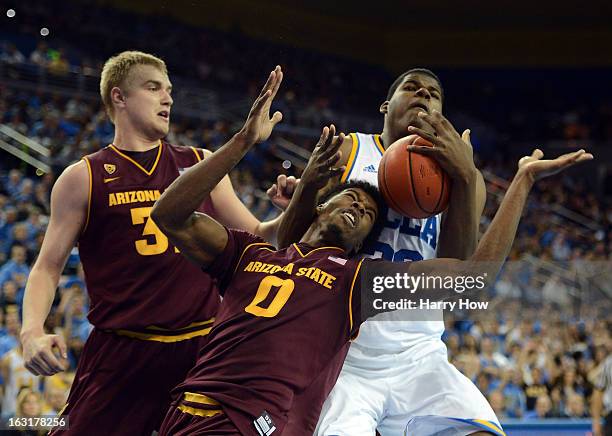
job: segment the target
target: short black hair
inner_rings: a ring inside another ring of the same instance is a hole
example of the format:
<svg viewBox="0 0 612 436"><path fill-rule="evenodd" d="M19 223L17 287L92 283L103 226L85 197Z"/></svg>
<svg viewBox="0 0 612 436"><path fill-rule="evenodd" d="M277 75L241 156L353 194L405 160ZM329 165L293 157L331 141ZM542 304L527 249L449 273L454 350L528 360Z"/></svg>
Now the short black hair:
<svg viewBox="0 0 612 436"><path fill-rule="evenodd" d="M350 189L361 189L367 193L376 203L378 211L377 218L364 243L370 240L377 240L383 228L383 224L385 219L386 204L378 189L370 183L363 181L350 181L337 184L321 194L318 201L318 205L326 202L331 198L345 190Z"/></svg>
<svg viewBox="0 0 612 436"><path fill-rule="evenodd" d="M413 68L401 74L392 84L388 91L387 97L387 101L390 100L397 89L403 81L406 76L410 74L415 73L427 75L435 79L440 87L441 93L441 99L444 100L444 90L441 82L439 78L435 73L428 69L422 68Z"/></svg>

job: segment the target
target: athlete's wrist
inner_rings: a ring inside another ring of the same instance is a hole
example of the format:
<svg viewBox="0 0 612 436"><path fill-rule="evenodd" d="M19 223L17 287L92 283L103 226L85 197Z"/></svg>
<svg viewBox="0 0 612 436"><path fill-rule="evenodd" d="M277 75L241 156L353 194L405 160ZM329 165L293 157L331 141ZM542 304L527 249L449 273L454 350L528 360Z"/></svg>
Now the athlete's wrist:
<svg viewBox="0 0 612 436"><path fill-rule="evenodd" d="M20 333L20 339L22 343L29 340L37 338L45 334L44 329L42 325L39 326L23 327Z"/></svg>

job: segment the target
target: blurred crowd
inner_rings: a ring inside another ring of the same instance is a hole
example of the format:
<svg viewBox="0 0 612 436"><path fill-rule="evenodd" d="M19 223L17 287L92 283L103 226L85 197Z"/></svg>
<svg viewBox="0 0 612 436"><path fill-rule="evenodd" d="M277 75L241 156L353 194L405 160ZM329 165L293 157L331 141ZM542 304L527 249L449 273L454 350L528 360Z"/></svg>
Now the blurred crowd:
<svg viewBox="0 0 612 436"><path fill-rule="evenodd" d="M584 418L589 417L589 400L593 390L593 384L604 360L610 352L611 339L609 302L601 308L588 308L578 316L552 304L530 307L520 300L494 299L489 309L463 319L456 313L445 313L446 330L444 338L448 348L449 358L456 367L474 382L487 398L502 423L507 419Z"/></svg>
<svg viewBox="0 0 612 436"><path fill-rule="evenodd" d="M448 313L445 337L451 361L485 393L500 418L587 417L593 378L606 355L612 350L610 300L592 306L583 300L578 311L576 294L581 288L574 276L588 264L612 260L612 206L596 196L588 184L579 177L564 176L541 183L532 196L509 260L494 289L491 309L478 314ZM66 2L54 3L52 14L43 0L24 0L17 9L28 7L28 14L8 23L3 34L20 36L0 40L0 62L7 66L29 64L59 76L74 71L93 76L99 74L102 59L129 46L156 53L167 60L172 74L182 75L219 94L219 101L253 97L270 67L269 60L282 65L287 77L276 105L284 114L283 125L317 128L348 113L366 121L358 126L343 126L349 130L371 131L382 128L377 109L387 91L379 85L392 83L394 77L380 68L247 38L238 31L226 34L190 27L160 16L139 16L91 4ZM81 349L92 327L87 320L88 299L76 248L69 260L45 328L67 338L70 370L52 377L34 377L25 370L18 339L24 288L31 267L39 251L49 217L50 191L56 177L68 164L111 143L114 131L99 101L45 90L29 91L14 89L0 83L0 122L50 149L52 172L37 177L13 157L0 160L0 378L2 417L53 415L64 405ZM441 73L449 103L447 113L458 129L469 126L476 133L474 146L482 152L478 167L507 181L513 174L515 163L498 155L492 159L486 149L512 140L552 139L575 145L585 140L612 140L612 102L595 93L572 93L579 101L563 100L562 84L548 83L550 94L529 103L543 105L530 111L536 119L526 119L525 101L543 81L525 81L517 92L478 75ZM283 139L310 151L317 136L281 130L245 158L230 177L241 200L262 220L277 215L264 193L279 173L300 175L295 165L283 165L275 151ZM227 140L235 127L228 119L197 121L173 117L168 142L215 150ZM74 29L75 35L46 44L35 39L42 21L51 29ZM486 228L498 207L503 189L491 184L481 227ZM522 262L527 254L550 265L544 272L540 263ZM575 221L557 210L559 206L582 217ZM503 110L488 103L494 99L506 101ZM110 34L104 23L112 21L116 30ZM159 37L158 28L172 28Z"/></svg>

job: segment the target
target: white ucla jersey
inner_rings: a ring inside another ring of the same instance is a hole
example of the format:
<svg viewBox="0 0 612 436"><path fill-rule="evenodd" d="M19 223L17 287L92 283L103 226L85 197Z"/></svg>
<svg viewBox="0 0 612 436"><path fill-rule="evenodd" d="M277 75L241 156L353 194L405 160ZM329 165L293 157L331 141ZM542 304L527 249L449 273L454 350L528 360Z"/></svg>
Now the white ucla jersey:
<svg viewBox="0 0 612 436"><path fill-rule="evenodd" d="M427 315L423 314L420 319L435 319L435 321L406 321L407 315L400 311L390 312L378 315L363 323L358 336L352 347L346 361L351 360L361 353L354 348L366 348L385 353L396 353L409 350L419 356L444 347L441 337L444 331L443 312L439 311L427 311ZM430 259L436 257L436 250L440 228L441 214L425 219L410 219L403 216L389 208L383 230L375 243L361 251L364 257L384 259L397 262ZM384 152L379 135L352 133L353 146L342 181L366 181L378 187L378 168Z"/></svg>

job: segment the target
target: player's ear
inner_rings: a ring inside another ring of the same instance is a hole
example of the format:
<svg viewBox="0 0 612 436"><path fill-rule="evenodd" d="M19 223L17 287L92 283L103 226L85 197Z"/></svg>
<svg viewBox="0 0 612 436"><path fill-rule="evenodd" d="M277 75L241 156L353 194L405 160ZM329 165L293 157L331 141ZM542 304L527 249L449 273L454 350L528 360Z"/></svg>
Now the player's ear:
<svg viewBox="0 0 612 436"><path fill-rule="evenodd" d="M118 87L113 87L110 92L110 95L112 103L118 106L124 106L125 104L125 96L122 90Z"/></svg>
<svg viewBox="0 0 612 436"><path fill-rule="evenodd" d="M389 101L388 100L384 102L383 102L380 107L379 110L380 113L386 115L388 112Z"/></svg>
<svg viewBox="0 0 612 436"><path fill-rule="evenodd" d="M316 214L319 215L323 212L324 206L324 204L319 204L316 208Z"/></svg>

